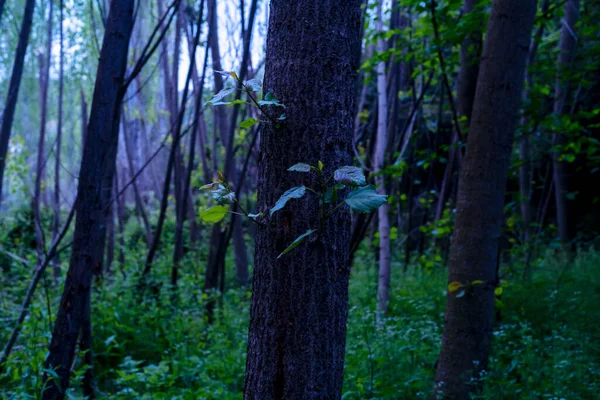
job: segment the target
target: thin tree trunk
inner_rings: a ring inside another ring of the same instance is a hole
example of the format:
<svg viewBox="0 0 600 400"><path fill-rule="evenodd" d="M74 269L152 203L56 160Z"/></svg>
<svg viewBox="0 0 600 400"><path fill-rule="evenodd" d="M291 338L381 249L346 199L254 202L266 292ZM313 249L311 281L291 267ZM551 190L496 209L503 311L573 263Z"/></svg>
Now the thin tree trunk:
<svg viewBox="0 0 600 400"><path fill-rule="evenodd" d="M173 257L173 263L171 277L171 284L176 287L178 279L180 264L184 254L184 244L183 231L185 220L185 213L189 211L187 207L190 194L191 177L194 167L196 132L200 115L202 103L202 96L198 94L195 98L195 108L189 147L188 164L187 169L182 169L185 174L183 184L183 189L180 208L176 223ZM190 56L190 68L188 76L195 71L195 60L196 50L199 44L204 6L204 0L202 0L200 6L200 10L197 23L197 29L192 44L193 47ZM199 84L199 93L202 92L205 77L206 63L205 64L201 82ZM182 107L186 106L182 103Z"/></svg>
<svg viewBox="0 0 600 400"><path fill-rule="evenodd" d="M527 132L525 129L529 124L529 119L527 115L524 115L521 120L521 125L523 129L521 137L519 141L519 162L520 160L519 173L520 205L523 227L523 240L526 244L531 236L531 224L532 220L531 199L532 172L531 169L531 143L530 136L531 132ZM535 60L539 43L543 35L545 29L546 23L542 22L538 28L530 44L527 62L528 68L531 67ZM530 72L526 72L525 79L525 89L523 95L524 100L529 99L529 90L533 83L533 77ZM547 13L549 6L549 0L543 0L541 7L541 12L543 16ZM525 273L528 274L529 265L527 263Z"/></svg>
<svg viewBox="0 0 600 400"><path fill-rule="evenodd" d="M236 222L236 214L232 214L229 229L223 229L216 223L211 232L211 248L206 269L205 290L224 289L225 263L225 254L232 236L230 230L241 229L241 224ZM224 163L224 175L229 182L236 183L238 179L235 163L234 147L233 145L239 108L239 104L235 104L233 108L230 125L222 124L221 128L230 130L221 130L222 138L226 147ZM246 78L249 62L251 38L257 7L257 0L252 0L248 21L248 27L244 30L243 45L244 45L239 77L242 81ZM242 232L234 235L236 259L236 269L240 274L237 279L248 273L243 271L248 269L247 254ZM208 0L209 8L209 21L216 18L216 9L212 10L212 19L211 15L210 4L212 0ZM208 316L212 319L213 302L207 304ZM241 90L236 92L236 100L241 99ZM220 56L213 51L213 69L215 59ZM215 78L215 92L217 89L217 82Z"/></svg>
<svg viewBox="0 0 600 400"><path fill-rule="evenodd" d="M125 267L125 248L126 246L124 236L125 211L125 207L124 200L121 198L124 196L118 196L119 190L119 178L118 171L115 171L114 187L113 189L116 196L115 202L117 209L116 217L117 216L119 251L119 255L118 259L119 263L119 268L124 278L126 278Z"/></svg>
<svg viewBox="0 0 600 400"><path fill-rule="evenodd" d="M290 253L278 258L279 254L307 229L319 227L319 200L308 194L304 199L290 201L285 209L276 213L266 225L258 228L257 234L244 399L340 399L342 389L348 300L350 217L347 208L341 208L314 233ZM315 165L322 159L327 177L337 168L352 161L351 153L357 62L360 46L361 0L343 0L301 1L272 0L270 6L269 33L267 43L264 91L273 93L286 107L287 119L282 129L264 120L260 152L257 209L266 215L285 189L300 184L311 186L316 182L314 175L287 172L286 168L297 162L306 162ZM328 81L326 86L313 83Z"/></svg>
<svg viewBox="0 0 600 400"><path fill-rule="evenodd" d="M41 219L40 206L42 194L41 189L42 181L44 177L44 173L46 161L46 152L45 147L48 97L50 62L51 64L52 34L53 4L53 0L49 0L49 14L47 24L47 39L45 53L38 56L39 63L40 99L40 132L38 141L37 154L36 176L34 187L34 195L32 200L38 261L39 263L44 255L45 245L45 239Z"/></svg>
<svg viewBox="0 0 600 400"><path fill-rule="evenodd" d="M1 22L3 14L3 13L5 6L6 0L0 0L0 22Z"/></svg>
<svg viewBox="0 0 600 400"><path fill-rule="evenodd" d="M133 23L134 0L112 0L99 61L91 112L79 177L76 223L69 268L58 313L53 332L45 367L56 372L58 379L53 378L50 374L45 373L42 400L63 399L69 385L70 369L74 358L77 339L81 332L87 328L86 321L91 318L89 314L92 280L93 274L102 270L103 257L106 233L106 221L109 203L111 199L118 143L121 103L124 93L123 83L127 62L129 44Z"/></svg>
<svg viewBox="0 0 600 400"><path fill-rule="evenodd" d="M59 0L60 13L59 32L60 36L59 51L59 91L56 141L55 154L54 187L54 207L53 230L52 239L55 240L59 233L60 221L60 171L62 139L63 117L64 80L64 31L63 27L64 19L64 9L63 0ZM60 260L57 256L53 263L53 273L55 286L57 284L60 272Z"/></svg>
<svg viewBox="0 0 600 400"><path fill-rule="evenodd" d="M33 14L35 6L35 0L26 0L25 7L16 51L15 60L13 66L9 88L2 117L2 123L0 127L0 202L2 201L3 185L3 178L9 141L11 136L13 121L16 108L26 52L28 46L30 34L32 26Z"/></svg>
<svg viewBox="0 0 600 400"><path fill-rule="evenodd" d="M106 249L105 261L104 272L108 275L112 274L112 265L114 260L115 242L115 222L114 201L111 201L109 207L106 225L107 226ZM113 187L114 190L114 184Z"/></svg>
<svg viewBox="0 0 600 400"><path fill-rule="evenodd" d="M376 145L374 157L374 170L378 194L385 195L386 190L385 183L385 176L382 171L385 166L385 158L387 147L387 139L388 129L387 125L388 115L388 107L386 73L386 65L385 61L380 61L377 65L377 83L378 111ZM390 231L388 209L387 202L378 209L379 253L379 274L377 300L377 315L378 323L381 324L383 316L386 313L389 299L390 276L391 272L390 241ZM383 3L379 2L377 9L377 16L376 29L380 34L384 34L383 25ZM385 51L385 43L382 37L379 37L377 41L377 52L381 54Z"/></svg>
<svg viewBox="0 0 600 400"><path fill-rule="evenodd" d="M463 125L462 132L467 132L471 118L479 71L480 63L480 57L482 45L482 33L480 29L476 29L467 35L461 44L460 59L460 66L457 83L457 110L460 117L467 117L467 123ZM448 156L448 163L443 178L438 201L436 208L435 219L439 220L443 213L448 197L452 180L457 162L458 154L461 150L459 146L459 137L455 127L453 133ZM463 13L469 13L473 12L478 0L465 0L463 6Z"/></svg>
<svg viewBox="0 0 600 400"><path fill-rule="evenodd" d="M579 19L579 0L567 0L564 7L565 12L560 36L559 53L557 63L558 72L555 87L554 113L557 117L563 114L569 94L569 78L564 75L571 69L575 53L577 42L575 35L577 29L576 25ZM557 222L560 240L565 248L571 244L574 237L574 222L572 218L572 211L573 203L569 198L569 172L570 168L567 161L561 160L561 153L560 148L568 143L568 138L564 133L554 132L552 141L556 151L552 152L553 176L555 191L556 210Z"/></svg>
<svg viewBox="0 0 600 400"><path fill-rule="evenodd" d="M129 122L126 117L126 113L123 113L122 118L122 126L128 167L133 188L136 207L141 218L146 232L146 241L149 246L152 242L152 229L140 192L137 181L134 176L135 172L135 168L130 141L131 139L129 133Z"/></svg>
<svg viewBox="0 0 600 400"><path fill-rule="evenodd" d="M456 220L450 259L449 283L457 282L466 287L453 292L448 290L442 346L435 379L437 393L445 399L465 399L479 387L480 372L487 369L492 336L494 297L496 270L504 196L515 128L517 123L528 50L536 7L536 0L494 0L488 26L470 126L467 151L460 174ZM471 283L477 280L483 281L478 286Z"/></svg>

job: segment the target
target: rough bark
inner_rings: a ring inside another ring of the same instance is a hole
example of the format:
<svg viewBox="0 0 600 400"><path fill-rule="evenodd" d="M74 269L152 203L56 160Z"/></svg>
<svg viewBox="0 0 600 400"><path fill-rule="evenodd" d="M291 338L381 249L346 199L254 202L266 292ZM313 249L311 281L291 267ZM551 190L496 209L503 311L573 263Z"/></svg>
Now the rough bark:
<svg viewBox="0 0 600 400"><path fill-rule="evenodd" d="M385 160L387 147L388 121L388 109L386 69L386 65L385 61L380 61L377 65L376 69L377 73L377 86L378 110L376 144L374 159L374 170L378 194L385 195L386 190L385 185L385 176L382 172L385 165ZM391 272L390 241L390 228L387 202L378 209L379 253L379 272L377 302L377 316L380 324L383 316L386 312L389 299L390 276ZM377 23L376 27L377 31L383 34L383 5L380 1L377 7ZM382 53L386 50L384 40L380 37L377 41L377 52Z"/></svg>
<svg viewBox="0 0 600 400"><path fill-rule="evenodd" d="M92 277L94 272L101 271L102 266L106 232L106 221L112 190L118 144L118 138L121 103L124 92L123 80L126 68L129 43L133 22L134 0L112 0L98 65L92 106L79 177L78 194L76 205L76 221L69 269L65 284L45 366L56 371L58 379L53 378L48 374L44 375L45 389L42 395L43 400L63 399L69 383L70 367L73 362L77 339L89 318Z"/></svg>
<svg viewBox="0 0 600 400"><path fill-rule="evenodd" d="M28 46L32 25L33 14L35 6L35 0L27 0L26 2L15 56L8 93L6 99L4 111L2 115L2 123L0 127L0 203L2 199L3 187L3 178L9 141L11 136L13 121L16 108L26 52Z"/></svg>
<svg viewBox="0 0 600 400"><path fill-rule="evenodd" d="M309 229L319 227L319 200L308 193L304 198L290 201L284 210L275 213L257 232L244 399L338 399L341 395L345 347L349 266L350 217L346 207L342 207L323 223L319 231L310 236L290 253L278 259L278 255L294 240ZM320 159L325 163L325 174L331 174L335 168L350 163L353 126L354 90L358 58L356 52L360 51L360 0L303 0L299 1L273 0L270 6L269 32L267 42L264 90L272 93L285 104L287 117L284 127L278 128L264 118L260 146L257 208L266 215L285 189L301 184L315 186L314 175L287 172L286 168L297 162L307 162L315 165ZM313 82L327 82L321 86Z"/></svg>
<svg viewBox="0 0 600 400"><path fill-rule="evenodd" d="M569 78L564 75L571 69L577 42L575 34L577 30L576 25L579 19L579 0L566 0L564 7L564 16L562 23L557 64L558 74L555 86L554 115L558 117L563 114L569 93ZM570 245L574 237L574 223L572 219L572 202L569 198L569 178L570 168L567 161L560 160L561 152L555 150L552 154L553 176L555 191L556 213L559 236L561 241L564 246ZM564 133L555 132L553 136L553 147L560 147L568 144L568 138Z"/></svg>
<svg viewBox="0 0 600 400"><path fill-rule="evenodd" d="M476 390L480 371L487 369L491 341L498 242L500 235L504 195L515 127L517 123L526 62L534 16L536 11L536 0L494 0L482 58L469 134L467 151L460 174L457 201L457 212L450 259L449 282L459 282L464 285L479 279L484 283L465 289L464 296L458 297L460 291L448 292L447 297L442 347L436 374L436 392L449 399L467 399L470 391Z"/></svg>

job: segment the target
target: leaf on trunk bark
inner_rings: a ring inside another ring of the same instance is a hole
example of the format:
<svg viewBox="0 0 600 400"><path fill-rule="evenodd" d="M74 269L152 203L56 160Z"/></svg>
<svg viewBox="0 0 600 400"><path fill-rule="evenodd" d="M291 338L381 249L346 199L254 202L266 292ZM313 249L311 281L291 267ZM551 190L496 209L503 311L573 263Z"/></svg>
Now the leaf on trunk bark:
<svg viewBox="0 0 600 400"><path fill-rule="evenodd" d="M354 166L343 166L334 171L334 179L338 182L350 186L362 186L366 185L366 179L362 169Z"/></svg>
<svg viewBox="0 0 600 400"><path fill-rule="evenodd" d="M317 231L315 230L309 229L303 234L296 238L292 244L285 249L277 258L278 259L287 253L295 248L307 237L313 233Z"/></svg>
<svg viewBox="0 0 600 400"><path fill-rule="evenodd" d="M305 195L306 191L306 186L298 186L290 189L283 194L276 203L274 207L270 211L271 216L277 211L285 207L286 203L291 199L297 199L301 198Z"/></svg>

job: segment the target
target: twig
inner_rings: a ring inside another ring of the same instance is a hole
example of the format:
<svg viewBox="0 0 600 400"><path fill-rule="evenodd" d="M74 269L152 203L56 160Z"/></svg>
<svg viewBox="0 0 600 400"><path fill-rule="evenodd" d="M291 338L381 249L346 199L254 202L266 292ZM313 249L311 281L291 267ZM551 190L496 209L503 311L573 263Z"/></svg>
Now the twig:
<svg viewBox="0 0 600 400"><path fill-rule="evenodd" d="M65 246L60 249L58 247L65 236L69 228L76 211L77 205L77 198L66 220L62 230L53 242L51 247L46 254L44 260L40 263L36 269L32 280L29 286L24 300L21 309L20 313L10 338L9 339L0 358L0 372L2 372L4 364L7 360L20 332L24 320L28 312L29 306L36 288L46 268L55 256L69 246Z"/></svg>

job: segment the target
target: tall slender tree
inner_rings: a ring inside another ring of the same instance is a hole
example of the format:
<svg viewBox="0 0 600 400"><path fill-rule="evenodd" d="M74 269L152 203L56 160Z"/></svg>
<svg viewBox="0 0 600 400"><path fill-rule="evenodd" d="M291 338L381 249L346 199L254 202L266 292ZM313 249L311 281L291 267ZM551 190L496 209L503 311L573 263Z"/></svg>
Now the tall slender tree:
<svg viewBox="0 0 600 400"><path fill-rule="evenodd" d="M316 196L292 201L257 230L244 399L311 399L340 398L342 386L348 300L350 217L346 207L339 207L332 217L324 221L318 233L310 236L290 254L277 257L294 239L319 223L319 206ZM282 129L268 119L261 121L264 125L260 146L257 208L266 215L282 193L281 189L301 184L312 187L316 182L313 175L287 172L285 168L297 162L307 162L315 165L322 160L325 174L331 174L335 168L350 163L357 61L360 48L361 0L301 0L297 1L273 0L270 4L270 13L267 43L265 80L263 90L271 93L285 104L287 118Z"/></svg>
<svg viewBox="0 0 600 400"><path fill-rule="evenodd" d="M45 166L47 161L46 156L45 144L46 138L46 128L48 105L48 94L50 75L52 40L53 0L49 0L49 12L47 24L47 39L45 52L38 55L39 65L40 101L40 134L38 140L37 156L36 175L34 186L34 195L32 200L37 246L38 260L41 261L44 253L45 243L45 239L41 223L40 205L42 194L42 183L44 176Z"/></svg>
<svg viewBox="0 0 600 400"><path fill-rule="evenodd" d="M24 12L20 30L15 59L13 66L9 88L2 117L2 123L0 127L0 202L2 199L3 179L9 142L11 136L12 128L18 97L19 91L24 65L24 61L29 41L32 26L33 16L35 5L35 0L27 0L25 4Z"/></svg>
<svg viewBox="0 0 600 400"><path fill-rule="evenodd" d="M125 89L124 78L127 62L129 42L133 25L134 0L112 0L97 70L94 93L81 165L76 206L76 222L69 268L46 362L46 368L55 371L58 379L47 373L44 377L44 391L42 396L44 400L63 399L68 385L78 337L82 334L86 343L90 327L90 308L92 277L94 272L99 272L102 268L106 231L106 220L110 206L117 151L121 104ZM91 357L91 347L86 357Z"/></svg>
<svg viewBox="0 0 600 400"><path fill-rule="evenodd" d="M63 119L64 82L64 7L63 0L59 0L59 89L57 125L54 173L54 186L53 199L54 213L52 229L52 240L54 241L58 235L60 227L60 175L61 153L62 141ZM55 283L57 283L60 269L60 261L57 257L53 263L53 272Z"/></svg>
<svg viewBox="0 0 600 400"><path fill-rule="evenodd" d="M558 74L555 87L554 113L558 118L563 114L568 101L570 81L568 74L574 58L577 41L576 35L580 4L579 0L566 0L564 6L564 16L562 23L557 64ZM557 223L560 239L563 245L571 244L574 234L574 222L571 215L572 209L572 203L569 199L569 164L561 159L560 148L567 144L568 140L564 132L558 132L553 134L553 145L555 149L552 155L553 175L555 194Z"/></svg>
<svg viewBox="0 0 600 400"><path fill-rule="evenodd" d="M377 108L378 112L377 125L376 144L374 158L374 171L376 175L377 191L380 194L385 195L386 190L385 185L385 176L383 172L387 150L388 120L388 104L387 93L386 62L382 60L377 65ZM377 304L378 314L378 322L381 323L383 314L387 311L388 306L391 268L390 243L390 234L389 209L386 203L378 209L379 253L379 272ZM379 34L384 35L383 22L383 2L379 2L377 6L377 20L376 27ZM386 49L383 37L377 38L377 52L382 55Z"/></svg>
<svg viewBox="0 0 600 400"><path fill-rule="evenodd" d="M467 399L470 391L476 390L480 372L487 368L491 344L496 270L504 196L514 132L517 123L527 55L536 7L536 0L493 0L477 85L466 154L460 174L457 201L457 211L450 258L449 279L442 347L436 374L436 391L449 399ZM463 286L453 292L458 285Z"/></svg>

